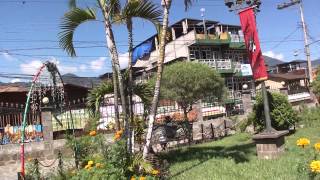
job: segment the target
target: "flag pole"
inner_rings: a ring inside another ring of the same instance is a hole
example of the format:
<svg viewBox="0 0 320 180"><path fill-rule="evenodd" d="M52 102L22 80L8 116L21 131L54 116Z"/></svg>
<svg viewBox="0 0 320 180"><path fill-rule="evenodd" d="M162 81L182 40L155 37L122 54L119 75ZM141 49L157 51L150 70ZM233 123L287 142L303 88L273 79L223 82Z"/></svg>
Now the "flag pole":
<svg viewBox="0 0 320 180"><path fill-rule="evenodd" d="M270 109L269 105L268 96L266 88L265 81L262 81L261 84L261 88L263 99L264 110L265 120L265 126L266 124L264 132L267 133L271 133L275 131L272 127L271 122L270 113Z"/></svg>

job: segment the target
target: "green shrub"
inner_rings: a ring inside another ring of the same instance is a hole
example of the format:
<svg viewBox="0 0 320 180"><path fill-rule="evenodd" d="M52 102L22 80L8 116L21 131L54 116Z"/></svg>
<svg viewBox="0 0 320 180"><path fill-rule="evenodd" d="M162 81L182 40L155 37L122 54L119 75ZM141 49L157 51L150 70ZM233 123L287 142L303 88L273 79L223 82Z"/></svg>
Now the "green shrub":
<svg viewBox="0 0 320 180"><path fill-rule="evenodd" d="M306 127L319 127L320 125L320 108L316 107L308 108L306 107L301 108L299 116L299 117L301 120L300 124L304 125Z"/></svg>
<svg viewBox="0 0 320 180"><path fill-rule="evenodd" d="M277 130L285 130L294 125L299 119L297 112L295 112L285 95L278 93L272 93L268 92L268 97L270 110L270 114L272 127L276 129ZM264 112L263 99L261 93L257 95L256 99L256 103L254 104L253 111L251 115L249 115L249 121L252 121L257 128L258 132L264 129L265 125L265 117Z"/></svg>

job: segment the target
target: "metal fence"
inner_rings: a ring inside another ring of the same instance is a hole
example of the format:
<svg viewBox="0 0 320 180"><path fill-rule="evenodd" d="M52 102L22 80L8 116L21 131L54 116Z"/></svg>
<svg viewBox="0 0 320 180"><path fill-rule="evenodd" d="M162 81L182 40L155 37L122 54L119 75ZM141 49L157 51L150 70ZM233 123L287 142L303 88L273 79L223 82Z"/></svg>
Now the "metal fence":
<svg viewBox="0 0 320 180"><path fill-rule="evenodd" d="M20 143L21 135L21 130L23 121L23 117L24 105L20 104L16 104L10 103L0 102L0 144ZM28 142L34 141L38 141L43 140L41 115L40 111L29 111L26 116L25 141Z"/></svg>

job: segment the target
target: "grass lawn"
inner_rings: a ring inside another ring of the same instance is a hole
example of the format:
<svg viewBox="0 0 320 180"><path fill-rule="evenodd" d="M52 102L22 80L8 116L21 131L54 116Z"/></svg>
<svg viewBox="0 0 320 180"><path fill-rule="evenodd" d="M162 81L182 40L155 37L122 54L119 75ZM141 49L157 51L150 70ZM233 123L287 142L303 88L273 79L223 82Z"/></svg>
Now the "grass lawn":
<svg viewBox="0 0 320 180"><path fill-rule="evenodd" d="M308 179L307 174L299 173L297 170L300 163L299 162L307 161L304 167L308 169L309 167L310 154L306 153L307 151L312 152L313 144L320 140L320 128L303 128L305 129L300 129L294 134L286 137L286 151L281 158L274 160L259 160L256 155L255 145L253 143L250 135L244 133L238 134L216 141L179 149L162 155L170 162L170 171L171 179L192 180L231 180L235 179L240 180L249 180L253 179L262 180L283 180ZM296 140L302 137L306 137L310 139L311 143L308 148L304 149L296 146Z"/></svg>

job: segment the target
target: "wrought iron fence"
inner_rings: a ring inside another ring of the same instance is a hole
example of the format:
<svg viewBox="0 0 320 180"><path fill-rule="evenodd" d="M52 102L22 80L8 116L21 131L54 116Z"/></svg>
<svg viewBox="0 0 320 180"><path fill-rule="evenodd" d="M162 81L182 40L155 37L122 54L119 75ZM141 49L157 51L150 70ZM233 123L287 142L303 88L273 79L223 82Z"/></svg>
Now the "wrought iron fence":
<svg viewBox="0 0 320 180"><path fill-rule="evenodd" d="M21 135L21 130L23 121L23 117L24 105L20 104L16 104L10 103L0 102L0 144L20 143ZM41 115L40 111L29 111L26 115L25 141L28 142L34 141L38 141L43 140Z"/></svg>

